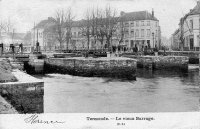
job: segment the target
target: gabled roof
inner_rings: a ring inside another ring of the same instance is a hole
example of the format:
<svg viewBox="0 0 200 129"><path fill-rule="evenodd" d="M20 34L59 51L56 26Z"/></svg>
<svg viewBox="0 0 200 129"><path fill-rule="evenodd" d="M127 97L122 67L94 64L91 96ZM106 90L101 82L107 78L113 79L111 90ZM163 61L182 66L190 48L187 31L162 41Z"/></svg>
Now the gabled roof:
<svg viewBox="0 0 200 129"><path fill-rule="evenodd" d="M35 28L35 29L48 27L50 25L55 23L55 22L54 18L49 17L48 19L40 21L34 28Z"/></svg>
<svg viewBox="0 0 200 129"><path fill-rule="evenodd" d="M197 1L197 5L192 9L191 9L189 13L188 13L182 18L181 19L181 20L185 20L188 16L193 15L200 14L200 1ZM180 20L180 22L181 22L181 21Z"/></svg>
<svg viewBox="0 0 200 129"><path fill-rule="evenodd" d="M200 1L197 1L197 5L191 10L190 11L188 15L191 15L200 14Z"/></svg>
<svg viewBox="0 0 200 129"><path fill-rule="evenodd" d="M131 21L142 20L153 20L158 21L158 19L148 12L146 11L140 11L138 12L134 12L124 13L122 16L123 19L127 21Z"/></svg>
<svg viewBox="0 0 200 129"><path fill-rule="evenodd" d="M139 12L134 12L124 13L119 17L115 17L111 20L118 21L122 20L125 21L129 21L146 20L153 20L158 21L158 19L148 12L146 11L137 11ZM35 26L36 30L38 28L44 28L42 29L51 28L50 30L55 29L55 19L50 17L46 20L43 20ZM83 20L73 21L72 22L72 26L75 27L86 26L88 21L88 20L82 19ZM106 18L102 18L101 20L100 18L101 23L105 23L106 22ZM92 24L92 20L89 20L90 24L91 22Z"/></svg>

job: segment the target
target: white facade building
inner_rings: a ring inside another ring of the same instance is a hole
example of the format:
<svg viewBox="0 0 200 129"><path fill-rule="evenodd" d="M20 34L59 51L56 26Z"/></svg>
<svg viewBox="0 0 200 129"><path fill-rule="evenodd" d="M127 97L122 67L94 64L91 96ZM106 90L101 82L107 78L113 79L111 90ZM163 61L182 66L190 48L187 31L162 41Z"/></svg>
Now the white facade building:
<svg viewBox="0 0 200 129"><path fill-rule="evenodd" d="M200 47L200 43L199 39L200 31L200 2L198 1L196 6L192 9L191 9L189 13L184 16L180 21L179 27L181 31L181 36L180 40L181 40L180 50L185 50L196 51L196 50L198 51Z"/></svg>

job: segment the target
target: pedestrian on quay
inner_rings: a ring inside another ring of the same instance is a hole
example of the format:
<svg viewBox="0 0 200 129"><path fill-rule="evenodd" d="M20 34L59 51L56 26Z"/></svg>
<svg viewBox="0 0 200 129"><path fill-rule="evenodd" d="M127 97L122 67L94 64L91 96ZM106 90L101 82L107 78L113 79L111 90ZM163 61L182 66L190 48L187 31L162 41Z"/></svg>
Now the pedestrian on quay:
<svg viewBox="0 0 200 129"><path fill-rule="evenodd" d="M1 55L3 55L3 49L4 51L3 43L0 44Z"/></svg>
<svg viewBox="0 0 200 129"><path fill-rule="evenodd" d="M19 49L21 52L22 55L23 53L23 44L21 44L23 43L19 44Z"/></svg>

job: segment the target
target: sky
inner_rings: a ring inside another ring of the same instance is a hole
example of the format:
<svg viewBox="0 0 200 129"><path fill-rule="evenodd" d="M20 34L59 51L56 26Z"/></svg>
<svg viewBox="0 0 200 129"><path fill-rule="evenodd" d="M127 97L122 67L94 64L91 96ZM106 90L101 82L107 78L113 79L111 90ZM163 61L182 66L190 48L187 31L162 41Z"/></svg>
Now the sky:
<svg viewBox="0 0 200 129"><path fill-rule="evenodd" d="M161 32L162 36L169 38L174 31L178 28L178 24L180 20L180 18L184 16L191 9L196 5L196 0L0 0L0 21L5 20L9 18L15 28L15 32L26 32L31 30L34 26L34 22L38 23L42 20L46 19L49 17L54 17L56 10L61 9L65 9L71 7L74 14L77 20L84 18L84 12L89 8L95 8L97 7L102 8L109 4L113 8L117 9L118 13L121 11L128 12L138 11L142 11L147 10L145 11L151 12L153 8L155 16L159 21L161 28Z"/></svg>

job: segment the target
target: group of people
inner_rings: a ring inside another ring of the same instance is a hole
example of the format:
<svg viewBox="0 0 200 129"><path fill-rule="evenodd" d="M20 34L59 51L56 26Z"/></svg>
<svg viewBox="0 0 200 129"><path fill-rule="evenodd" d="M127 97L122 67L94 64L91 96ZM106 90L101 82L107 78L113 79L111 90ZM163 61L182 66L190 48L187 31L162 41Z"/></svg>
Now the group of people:
<svg viewBox="0 0 200 129"><path fill-rule="evenodd" d="M154 52L158 52L157 44L156 46L155 44L155 48L150 48L150 46L142 46L140 49L136 44L135 46L130 49L129 49L125 46L112 46L112 53L114 53L118 51L119 52L129 52L127 51L131 52L130 51L137 54L138 52L139 54L139 52L144 54L145 55L150 55L156 53Z"/></svg>
<svg viewBox="0 0 200 129"><path fill-rule="evenodd" d="M15 52L15 47L17 47L13 44L10 44L9 48L9 52L10 52L14 54ZM4 44L2 42L0 45L1 55L4 53ZM22 54L23 52L23 44L21 42L19 45L19 49L17 50L21 51Z"/></svg>

